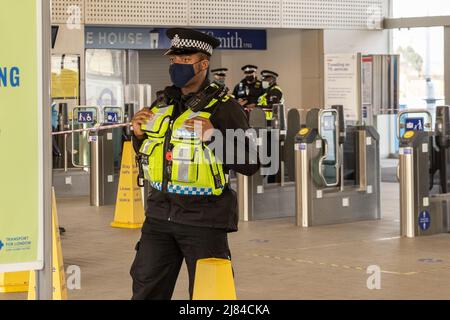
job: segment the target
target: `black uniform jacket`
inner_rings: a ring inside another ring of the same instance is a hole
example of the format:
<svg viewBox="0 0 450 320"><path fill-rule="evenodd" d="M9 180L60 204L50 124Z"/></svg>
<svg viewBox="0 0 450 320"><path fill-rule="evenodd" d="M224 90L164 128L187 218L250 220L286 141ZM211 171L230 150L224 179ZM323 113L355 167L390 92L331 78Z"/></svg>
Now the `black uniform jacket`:
<svg viewBox="0 0 450 320"><path fill-rule="evenodd" d="M245 80L247 79L244 79L236 85L233 92L233 96L237 99L241 98L248 101L247 104L257 104L258 100L259 97L264 94L264 90L262 86L262 82L260 80L256 80L254 83L250 83L250 84Z"/></svg>
<svg viewBox="0 0 450 320"><path fill-rule="evenodd" d="M231 233L238 230L238 208L236 192L227 186L221 195L199 196L173 194L151 188L147 200L146 216L151 218L167 220L177 223L195 226L224 229ZM234 99L230 99L224 102L220 101L215 104L210 120L215 129L220 130L225 138L227 129L241 129L245 130L249 128L244 111ZM223 156L226 160L227 149L234 148L234 154L245 152L246 156L246 163L242 164L224 164L224 170L226 174L231 170L248 176L256 173L259 168L258 162L250 164L250 152L254 160L257 151L255 143L246 137L245 146L239 144L238 139L225 140ZM180 90L174 87L165 88L170 91L173 98L173 92L178 93L178 97L172 100L175 106L173 119L175 119L186 110L185 103L193 94L183 96ZM138 152L143 141L133 137L134 151ZM208 80L203 84L202 89L209 84Z"/></svg>

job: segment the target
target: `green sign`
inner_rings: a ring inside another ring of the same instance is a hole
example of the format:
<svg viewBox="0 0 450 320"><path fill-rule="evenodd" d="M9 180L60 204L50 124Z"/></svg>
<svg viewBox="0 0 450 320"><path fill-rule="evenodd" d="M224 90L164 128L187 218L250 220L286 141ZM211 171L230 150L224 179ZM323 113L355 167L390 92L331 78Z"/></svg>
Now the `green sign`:
<svg viewBox="0 0 450 320"><path fill-rule="evenodd" d="M42 123L42 78L41 65L42 43L41 0L0 0L0 166L0 272L43 269L43 243L42 239L43 215L43 182L42 178L43 156Z"/></svg>

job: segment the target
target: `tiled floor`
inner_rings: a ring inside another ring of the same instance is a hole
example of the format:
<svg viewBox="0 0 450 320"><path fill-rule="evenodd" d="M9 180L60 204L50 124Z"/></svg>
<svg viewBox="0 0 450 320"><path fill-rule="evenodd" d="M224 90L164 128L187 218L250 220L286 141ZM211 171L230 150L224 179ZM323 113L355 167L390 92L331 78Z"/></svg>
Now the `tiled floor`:
<svg viewBox="0 0 450 320"><path fill-rule="evenodd" d="M316 227L305 229L295 227L292 218L241 223L239 232L229 236L236 279L237 294L239 299L450 299L450 234L446 234L412 239L399 238L399 219L398 184L382 183L382 210L383 218L379 221L360 222L348 224ZM109 227L113 214L113 207L91 208L87 198L74 199L58 199L59 222L68 230L62 239L65 266L76 265L81 267L82 277L81 290L69 291L69 299L129 299L131 295L131 283L129 269L134 256L134 246L140 235L139 230L123 230ZM378 265L381 269L381 290L369 290L366 283L369 276L365 271L369 265ZM187 273L183 266L174 295L174 299L187 299ZM24 299L24 294L0 294L0 299Z"/></svg>

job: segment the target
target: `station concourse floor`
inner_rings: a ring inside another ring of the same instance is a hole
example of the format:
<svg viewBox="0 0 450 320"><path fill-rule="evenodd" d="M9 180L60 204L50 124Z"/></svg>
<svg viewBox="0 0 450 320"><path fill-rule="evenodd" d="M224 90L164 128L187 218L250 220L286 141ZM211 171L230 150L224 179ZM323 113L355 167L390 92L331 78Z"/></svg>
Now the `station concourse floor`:
<svg viewBox="0 0 450 320"><path fill-rule="evenodd" d="M382 220L337 225L313 227L306 229L295 227L293 218L248 222L240 222L240 231L229 235L230 240L238 299L275 300L284 299L450 299L450 233L409 239L399 237L399 198L398 183L382 183ZM134 246L140 235L140 230L113 229L109 225L113 218L114 207L93 208L89 206L89 198L58 198L57 202L60 224L67 230L62 240L65 267L76 265L81 267L81 290L69 290L69 299L131 299L131 281L129 271L134 255ZM366 283L369 276L365 269L371 265L378 265L381 269L381 290L368 290ZM188 299L186 269L183 265L173 299ZM25 299L26 294L0 294L0 299Z"/></svg>

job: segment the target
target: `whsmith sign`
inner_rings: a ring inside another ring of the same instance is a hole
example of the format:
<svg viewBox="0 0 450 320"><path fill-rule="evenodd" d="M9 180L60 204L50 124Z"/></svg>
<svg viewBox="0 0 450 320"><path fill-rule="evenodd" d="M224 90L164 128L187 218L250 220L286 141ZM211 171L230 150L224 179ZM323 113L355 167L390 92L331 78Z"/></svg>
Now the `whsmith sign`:
<svg viewBox="0 0 450 320"><path fill-rule="evenodd" d="M102 27L85 27L85 49L168 49L170 46L170 40L166 37L166 28L124 28ZM198 29L201 31L216 37L220 40L221 44L219 49L234 50L267 50L267 37L266 30L228 29Z"/></svg>

